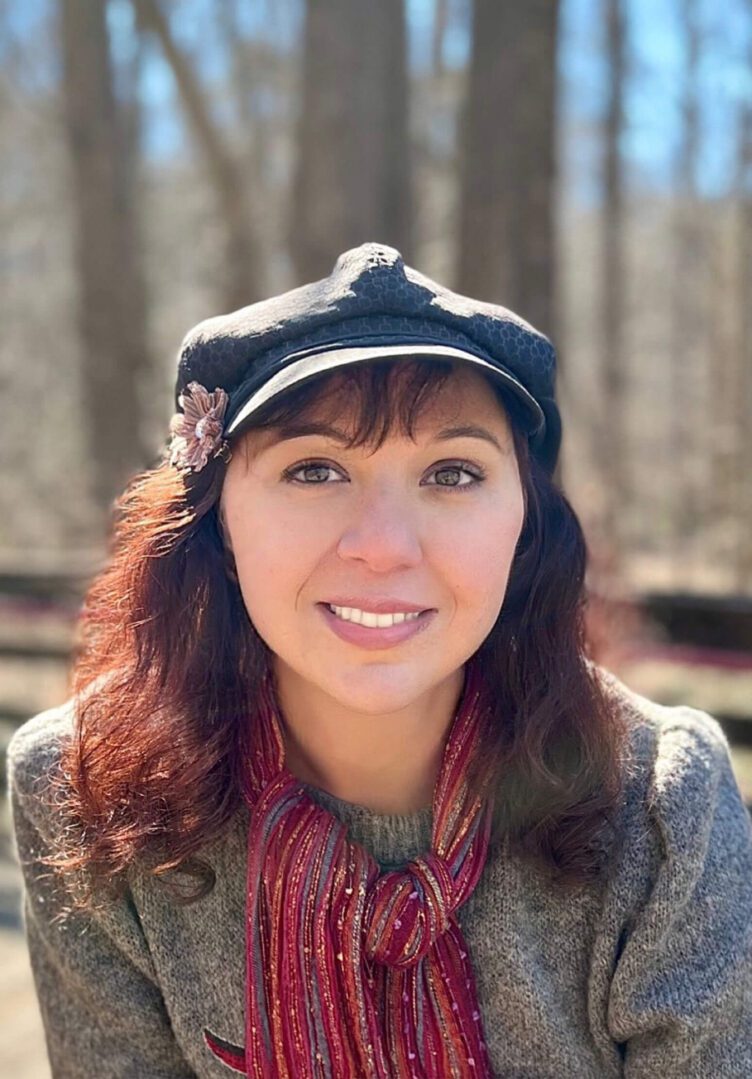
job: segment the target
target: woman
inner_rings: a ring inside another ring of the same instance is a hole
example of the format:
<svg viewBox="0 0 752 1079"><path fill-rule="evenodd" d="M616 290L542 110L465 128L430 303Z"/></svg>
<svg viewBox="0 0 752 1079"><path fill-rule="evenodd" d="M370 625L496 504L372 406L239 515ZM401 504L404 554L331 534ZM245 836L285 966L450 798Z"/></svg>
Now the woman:
<svg viewBox="0 0 752 1079"><path fill-rule="evenodd" d="M179 365L172 439L163 463L135 479L118 503L112 558L86 599L70 703L25 723L11 743L9 758L16 836L26 882L26 930L54 1076L518 1076L735 1076L752 1075L752 837L720 726L703 712L653 705L588 660L583 632L585 546L575 514L552 479L560 438L551 343L511 312L457 295L409 269L393 249L369 243L340 257L330 278L197 326L185 339Z"/></svg>

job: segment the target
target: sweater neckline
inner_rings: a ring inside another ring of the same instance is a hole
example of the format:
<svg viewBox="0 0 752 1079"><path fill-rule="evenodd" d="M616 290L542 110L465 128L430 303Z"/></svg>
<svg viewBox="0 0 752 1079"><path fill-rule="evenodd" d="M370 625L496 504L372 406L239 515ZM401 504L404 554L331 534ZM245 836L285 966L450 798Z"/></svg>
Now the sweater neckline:
<svg viewBox="0 0 752 1079"><path fill-rule="evenodd" d="M433 807L429 806L406 814L377 813L365 806L343 800L322 789L303 781L302 785L313 799L347 827L350 839L368 850L383 870L398 868L430 849L432 836Z"/></svg>

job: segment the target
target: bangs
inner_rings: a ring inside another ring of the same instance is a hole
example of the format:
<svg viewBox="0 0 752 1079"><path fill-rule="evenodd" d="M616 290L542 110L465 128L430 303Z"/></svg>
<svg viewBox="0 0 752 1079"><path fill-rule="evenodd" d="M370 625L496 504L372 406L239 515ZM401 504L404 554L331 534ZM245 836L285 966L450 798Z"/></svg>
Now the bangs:
<svg viewBox="0 0 752 1079"><path fill-rule="evenodd" d="M271 428L282 428L314 419L329 423L347 417L350 425L347 448L367 446L377 451L388 437L397 434L414 440L416 427L426 411L435 404L436 397L457 372L460 365L450 360L432 358L411 360L397 359L369 361L353 364L324 373L292 387L274 398L252 415L241 432ZM516 436L524 423L519 408L509 396L503 395L498 385L481 375L492 389Z"/></svg>

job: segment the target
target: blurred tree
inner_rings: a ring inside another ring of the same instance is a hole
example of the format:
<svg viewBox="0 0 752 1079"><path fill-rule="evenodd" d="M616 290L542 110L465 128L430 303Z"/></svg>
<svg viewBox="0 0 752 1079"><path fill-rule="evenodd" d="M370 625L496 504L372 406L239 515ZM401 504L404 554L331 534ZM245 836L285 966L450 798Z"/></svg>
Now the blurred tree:
<svg viewBox="0 0 752 1079"><path fill-rule="evenodd" d="M624 173L621 147L624 125L624 96L626 57L626 32L623 0L606 0L604 10L606 29L607 75L606 105L603 124L603 188L601 221L602 261L601 347L603 386L599 430L599 453L604 491L601 554L612 577L619 574L623 557L621 532L629 497L626 470L628 459L625 424L626 384L628 368L624 342L625 319L624 314L625 277L624 242Z"/></svg>
<svg viewBox="0 0 752 1079"><path fill-rule="evenodd" d="M559 0L531 0L524 4L509 0L474 0L471 55L461 151L458 288L463 292L510 306L546 333L555 334L554 289L555 256L554 227L556 168L555 133Z"/></svg>
<svg viewBox="0 0 752 1079"><path fill-rule="evenodd" d="M740 524L738 531L739 542L736 559L738 568L737 581L739 589L752 596L752 239L752 96L748 93L741 104L738 141L737 189L739 252L737 303L739 330L739 346L735 353L736 363L736 375L734 386L736 390L735 441L733 495L730 505L734 517ZM747 0L746 7L748 28L747 71L752 73L752 1Z"/></svg>
<svg viewBox="0 0 752 1079"><path fill-rule="evenodd" d="M295 117L293 86L296 67L296 45L285 38L295 11L296 0L263 0L255 5L255 17L264 27L249 29L245 23L249 10L247 0L227 0L216 7L216 25L229 66L229 101L234 109L233 142L234 157L241 164L247 188L254 193L248 202L258 263L264 267L264 293L288 285L289 261L286 250L289 206L289 176Z"/></svg>
<svg viewBox="0 0 752 1079"><path fill-rule="evenodd" d="M265 291L261 276L257 242L250 208L249 185L243 165L235 156L221 129L212 116L209 99L200 84L194 65L177 45L167 16L157 0L133 0L139 24L157 38L173 74L187 119L208 172L219 206L224 239L226 276L221 288L221 304L227 310L238 308L261 298Z"/></svg>
<svg viewBox="0 0 752 1079"><path fill-rule="evenodd" d="M708 406L698 427L705 435L712 479L702 507L703 518L716 537L719 554L733 572L734 588L752 595L752 546L749 524L752 520L752 481L749 463L752 452L752 283L752 96L742 93L736 109L735 172L730 178L728 199L720 200L712 215L713 232L707 229L703 249L704 261L710 263L706 276L709 291L708 308L712 338L706 358L711 367ZM752 0L747 0L747 66L752 73Z"/></svg>
<svg viewBox="0 0 752 1079"><path fill-rule="evenodd" d="M671 306L672 336L670 353L671 373L671 396L669 453L675 462L673 491L669 494L670 517L674 540L684 544L703 509L703 478L698 466L702 455L697 452L704 432L698 428L698 420L706 413L707 400L698 401L699 381L708 365L706 349L708 341L705 302L707 283L704 276L705 254L708 237L702 218L703 209L697 182L700 147L699 72L701 42L700 9L699 0L686 0L680 7L684 55L684 67L680 98L681 118L674 172L675 199L673 217L673 262Z"/></svg>
<svg viewBox="0 0 752 1079"><path fill-rule="evenodd" d="M224 47L228 56L230 82L239 124L233 139L243 147L247 168L245 172L246 184L254 191L261 191L264 185L263 166L269 143L268 117L254 106L260 94L271 90L272 74L263 54L263 46L261 41L249 41L243 33L241 7L245 5L235 0L229 0L216 6L217 23L222 33ZM265 207L249 200L248 210L254 218L264 212Z"/></svg>
<svg viewBox="0 0 752 1079"><path fill-rule="evenodd" d="M93 4L85 0L59 0L62 53L62 90L65 124L71 162L79 300L79 323L82 351L84 414L87 427L89 463L92 471L94 499L105 509L130 475L148 463L149 451L140 432L139 382L150 367L146 334L146 296L142 270L134 187L136 173L133 100L126 116L115 95L105 4Z"/></svg>
<svg viewBox="0 0 752 1079"><path fill-rule="evenodd" d="M407 259L411 256L411 215L407 56L404 0L308 0L305 17L297 151L289 241L298 279L311 280L327 273L339 252L370 239L398 247Z"/></svg>
<svg viewBox="0 0 752 1079"><path fill-rule="evenodd" d="M445 67L444 60L444 48L449 16L449 0L435 0L431 40L431 71L434 78L440 79L444 72Z"/></svg>

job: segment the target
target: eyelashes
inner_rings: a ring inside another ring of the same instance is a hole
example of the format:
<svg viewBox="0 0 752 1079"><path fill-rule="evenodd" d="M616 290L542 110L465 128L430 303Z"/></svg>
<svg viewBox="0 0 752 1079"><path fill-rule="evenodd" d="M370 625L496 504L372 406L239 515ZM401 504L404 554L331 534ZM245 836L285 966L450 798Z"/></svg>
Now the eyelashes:
<svg viewBox="0 0 752 1079"><path fill-rule="evenodd" d="M486 479L486 473L481 467L466 461L458 460L443 462L433 466L429 474L434 475L444 473L464 473L470 477L470 482L460 483L432 483L425 485L451 491L465 491L477 488ZM298 474L310 470L341 472L338 467L324 460L318 459L309 459L301 462L283 471L282 478L285 482L301 486L318 487L329 485L325 479L322 483L318 481L310 482L296 478Z"/></svg>

